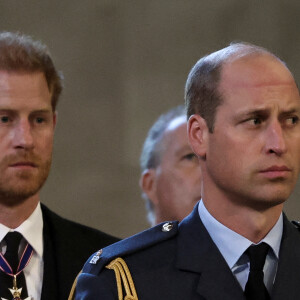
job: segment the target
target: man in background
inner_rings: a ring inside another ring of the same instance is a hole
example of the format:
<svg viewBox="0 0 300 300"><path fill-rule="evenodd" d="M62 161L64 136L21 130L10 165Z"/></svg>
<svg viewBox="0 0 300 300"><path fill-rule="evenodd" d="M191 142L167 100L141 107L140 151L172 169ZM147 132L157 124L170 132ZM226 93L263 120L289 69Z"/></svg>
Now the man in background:
<svg viewBox="0 0 300 300"><path fill-rule="evenodd" d="M199 159L202 175L201 200L190 215L180 223L168 222L107 247L86 263L78 280L75 299L88 300L98 298L102 300L123 299L170 299L257 300L296 300L300 298L299 274L300 264L300 235L298 226L291 224L282 211L284 202L288 199L296 184L300 170L300 101L299 90L291 72L279 58L265 49L251 44L237 43L203 57L195 65L188 76L185 92L188 119L188 135L191 146Z"/></svg>
<svg viewBox="0 0 300 300"><path fill-rule="evenodd" d="M140 184L146 204L146 208L148 213L148 220L152 226L167 220L178 220L180 221L190 213L197 202L201 197L201 172L198 159L192 150L188 141L187 130L186 112L184 106L178 106L161 115L151 127L144 143L140 159L140 163L142 172L140 180Z"/></svg>
<svg viewBox="0 0 300 300"><path fill-rule="evenodd" d="M64 219L54 213L41 203L39 193L47 178L51 164L54 133L56 122L56 106L62 90L62 75L56 70L47 48L38 41L34 41L28 36L6 32L1 32L0 37L0 247L2 254L0 258L0 299L29 299L38 300L55 299L66 300L74 278L80 270L83 263L90 253L117 240L109 235Z"/></svg>

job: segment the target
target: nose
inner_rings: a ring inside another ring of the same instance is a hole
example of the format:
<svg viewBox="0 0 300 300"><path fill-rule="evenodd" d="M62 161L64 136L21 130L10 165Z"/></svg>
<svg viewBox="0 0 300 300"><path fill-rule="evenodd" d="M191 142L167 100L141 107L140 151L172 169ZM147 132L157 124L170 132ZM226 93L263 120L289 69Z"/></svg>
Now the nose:
<svg viewBox="0 0 300 300"><path fill-rule="evenodd" d="M20 120L16 126L15 125L14 131L13 142L14 148L23 149L29 149L33 148L33 138L31 130L30 122L27 120Z"/></svg>
<svg viewBox="0 0 300 300"><path fill-rule="evenodd" d="M279 156L283 155L287 150L287 148L284 133L281 125L279 121L276 120L269 125L266 132L265 141L265 147L266 153L270 153L271 154L273 153Z"/></svg>

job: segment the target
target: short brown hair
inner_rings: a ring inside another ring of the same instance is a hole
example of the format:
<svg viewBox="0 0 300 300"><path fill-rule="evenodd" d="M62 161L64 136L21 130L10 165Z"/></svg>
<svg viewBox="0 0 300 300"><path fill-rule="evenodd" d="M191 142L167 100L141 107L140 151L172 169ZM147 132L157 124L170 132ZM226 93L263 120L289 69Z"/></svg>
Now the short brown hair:
<svg viewBox="0 0 300 300"><path fill-rule="evenodd" d="M199 60L191 70L188 76L185 88L185 101L187 109L187 114L188 118L194 114L198 114L205 119L210 132L213 132L216 113L218 106L222 105L223 99L221 94L218 89L223 65L232 60L252 55L270 55L284 63L276 56L264 48L254 45L246 43L232 43L227 47L218 51L205 56Z"/></svg>
<svg viewBox="0 0 300 300"><path fill-rule="evenodd" d="M52 109L55 110L58 100L62 90L62 83L63 77L62 73L56 70L48 49L45 45L38 41L34 41L31 37L20 33L4 32L0 32L0 70L15 72L40 72L44 73L51 96Z"/></svg>

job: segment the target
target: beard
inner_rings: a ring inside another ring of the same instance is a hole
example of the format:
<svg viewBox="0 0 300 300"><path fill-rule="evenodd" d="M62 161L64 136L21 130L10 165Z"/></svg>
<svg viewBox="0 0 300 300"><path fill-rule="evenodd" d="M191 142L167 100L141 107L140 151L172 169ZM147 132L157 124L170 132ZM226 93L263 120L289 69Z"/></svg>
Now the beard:
<svg viewBox="0 0 300 300"><path fill-rule="evenodd" d="M24 202L30 197L36 194L41 188L45 182L49 174L52 158L51 153L48 158L41 158L35 154L25 152L27 153L19 154L9 155L4 158L0 163L0 203L7 206L11 207L22 204ZM25 162L23 161L29 162L35 166L31 169L10 170L10 166L20 161Z"/></svg>

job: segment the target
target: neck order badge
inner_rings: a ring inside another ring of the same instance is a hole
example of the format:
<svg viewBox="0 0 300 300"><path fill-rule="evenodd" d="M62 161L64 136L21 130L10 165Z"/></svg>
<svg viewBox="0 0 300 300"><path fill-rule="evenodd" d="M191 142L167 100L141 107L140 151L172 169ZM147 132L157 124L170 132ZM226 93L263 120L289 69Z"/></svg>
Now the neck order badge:
<svg viewBox="0 0 300 300"><path fill-rule="evenodd" d="M20 260L16 273L14 274L12 267L10 265L1 253L0 254L0 269L5 273L8 275L13 277L13 285L12 289L9 288L10 292L11 292L13 297L12 300L22 300L21 296L22 288L23 287L19 288L17 286L17 277L24 269L28 264L32 256L33 252L33 248L27 242L27 244ZM30 300L31 298L30 296L23 300ZM8 300L10 299L6 299L1 297L1 300Z"/></svg>

